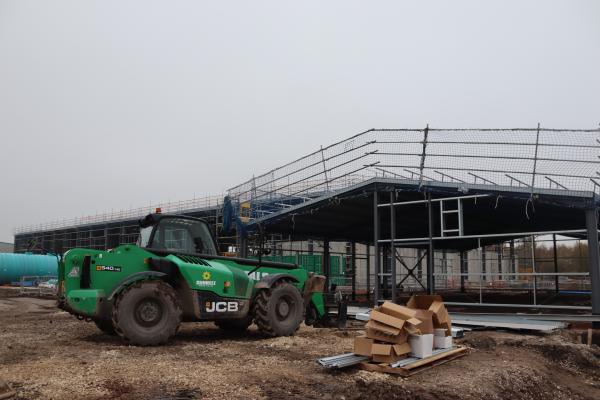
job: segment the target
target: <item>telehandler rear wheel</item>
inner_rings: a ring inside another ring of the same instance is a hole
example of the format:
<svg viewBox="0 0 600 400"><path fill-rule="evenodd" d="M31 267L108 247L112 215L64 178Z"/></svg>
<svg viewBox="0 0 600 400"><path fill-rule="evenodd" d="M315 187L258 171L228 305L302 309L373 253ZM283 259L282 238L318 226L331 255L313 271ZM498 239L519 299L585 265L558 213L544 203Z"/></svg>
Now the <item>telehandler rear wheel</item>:
<svg viewBox="0 0 600 400"><path fill-rule="evenodd" d="M252 317L244 317L246 318L232 319L226 319L218 320L214 321L216 326L223 330L230 331L234 331L241 332L247 330L252 323Z"/></svg>
<svg viewBox="0 0 600 400"><path fill-rule="evenodd" d="M177 331L181 321L182 313L177 294L171 286L161 281L140 281L125 289L117 299L113 307L112 320L118 335L128 342L135 345L148 346L166 343Z"/></svg>
<svg viewBox="0 0 600 400"><path fill-rule="evenodd" d="M282 282L270 289L262 290L258 293L253 307L254 321L261 332L269 336L286 336L293 335L298 329L303 319L304 308L303 299L298 289L292 285L286 282Z"/></svg>

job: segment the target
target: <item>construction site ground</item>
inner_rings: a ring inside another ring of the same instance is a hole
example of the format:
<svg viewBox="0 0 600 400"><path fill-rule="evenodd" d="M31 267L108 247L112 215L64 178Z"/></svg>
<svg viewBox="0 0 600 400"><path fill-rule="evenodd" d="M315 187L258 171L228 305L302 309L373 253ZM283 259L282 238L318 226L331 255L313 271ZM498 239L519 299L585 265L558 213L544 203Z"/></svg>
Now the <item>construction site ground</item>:
<svg viewBox="0 0 600 400"><path fill-rule="evenodd" d="M303 325L295 337L264 338L253 326L246 334L231 334L218 329L211 323L185 323L170 345L159 347L136 347L125 345L117 337L104 335L93 324L80 321L56 308L53 300L19 297L0 298L0 380L5 380L16 390L18 399L156 399L160 400L207 399L347 399L379 398L386 399L600 399L600 348L578 343L574 332L566 331L545 335L487 331L468 332L464 338L456 341L473 349L467 356L407 378L355 369L328 372L315 363L318 358L352 351L352 340L361 330L314 329Z"/></svg>

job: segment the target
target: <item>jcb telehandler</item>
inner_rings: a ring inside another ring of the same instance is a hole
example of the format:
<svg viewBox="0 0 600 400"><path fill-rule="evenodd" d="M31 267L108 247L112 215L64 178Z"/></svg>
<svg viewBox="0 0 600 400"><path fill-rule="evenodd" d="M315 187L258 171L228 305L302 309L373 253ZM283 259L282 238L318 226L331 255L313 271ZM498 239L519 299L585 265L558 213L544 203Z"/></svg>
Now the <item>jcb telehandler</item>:
<svg viewBox="0 0 600 400"><path fill-rule="evenodd" d="M157 345L167 342L177 331L181 321L213 321L222 329L245 330L254 322L260 331L269 336L293 335L303 320L309 325L326 316L323 292L325 277L311 274L295 265L282 263L219 256L214 238L205 220L185 216L150 214L140 221L140 235L136 245L123 245L107 251L72 249L65 253L59 267L59 306L82 319L93 320L104 333L117 334L128 343L139 345Z"/></svg>

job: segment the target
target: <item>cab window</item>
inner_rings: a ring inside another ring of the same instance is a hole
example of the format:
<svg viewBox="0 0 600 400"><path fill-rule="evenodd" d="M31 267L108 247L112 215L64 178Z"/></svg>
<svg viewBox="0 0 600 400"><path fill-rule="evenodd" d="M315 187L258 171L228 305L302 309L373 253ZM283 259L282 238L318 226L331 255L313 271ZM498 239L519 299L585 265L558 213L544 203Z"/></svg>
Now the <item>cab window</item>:
<svg viewBox="0 0 600 400"><path fill-rule="evenodd" d="M161 220L156 228L152 241L151 247L157 249L172 250L177 252L206 254L217 255L212 236L206 223L200 221L185 219L169 218L165 218Z"/></svg>

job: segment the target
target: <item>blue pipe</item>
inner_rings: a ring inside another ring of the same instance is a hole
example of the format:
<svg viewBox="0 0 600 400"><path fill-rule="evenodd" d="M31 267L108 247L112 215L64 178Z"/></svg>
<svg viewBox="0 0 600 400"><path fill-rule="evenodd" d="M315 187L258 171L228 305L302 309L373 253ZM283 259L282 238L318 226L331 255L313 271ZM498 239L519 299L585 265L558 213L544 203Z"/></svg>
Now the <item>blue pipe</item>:
<svg viewBox="0 0 600 400"><path fill-rule="evenodd" d="M7 253L0 253L0 284L8 284L20 281L21 277L26 276L58 276L58 261L56 256L52 255L39 255L28 253L23 254Z"/></svg>

